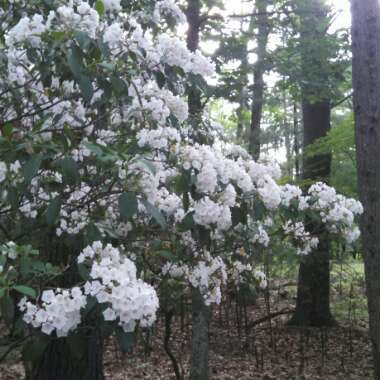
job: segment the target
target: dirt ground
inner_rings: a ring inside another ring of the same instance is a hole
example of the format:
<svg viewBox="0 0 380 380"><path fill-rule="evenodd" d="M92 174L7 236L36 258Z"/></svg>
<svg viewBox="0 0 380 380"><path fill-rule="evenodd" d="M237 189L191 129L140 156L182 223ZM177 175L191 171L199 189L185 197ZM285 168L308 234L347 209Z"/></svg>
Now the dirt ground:
<svg viewBox="0 0 380 380"><path fill-rule="evenodd" d="M341 321L340 326L332 329L299 329L286 326L289 314L281 315L270 320L266 320L247 330L244 324L263 318L267 312L264 302L248 307L244 317L237 318L235 304L225 305L224 309L214 308L210 330L210 368L211 378L217 380L246 380L250 379L265 380L309 380L313 379L328 380L342 379L369 380L372 376L370 343L365 322L358 321L353 322ZM146 335L140 335L132 352L124 354L119 351L116 343L112 340L108 342L105 358L105 365L107 380L136 380L143 379L156 380L163 379L168 380L175 379L172 364L163 347L164 323L160 318L153 334L147 339ZM191 333L191 321L178 318L173 320L170 348L175 356L184 378L188 379ZM0 380L23 380L23 368L16 356L0 366Z"/></svg>

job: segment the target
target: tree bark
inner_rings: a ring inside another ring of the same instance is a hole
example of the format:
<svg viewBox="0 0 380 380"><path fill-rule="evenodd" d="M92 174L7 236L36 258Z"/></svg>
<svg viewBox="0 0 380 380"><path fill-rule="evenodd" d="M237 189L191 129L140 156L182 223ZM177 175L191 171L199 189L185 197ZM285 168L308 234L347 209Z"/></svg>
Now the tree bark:
<svg viewBox="0 0 380 380"><path fill-rule="evenodd" d="M354 105L359 191L360 199L364 207L364 212L361 222L362 244L365 267L366 283L368 302L370 329L370 336L372 341L374 364L374 378L380 380L380 192L380 101L380 4L378 0L352 0L352 40Z"/></svg>
<svg viewBox="0 0 380 380"><path fill-rule="evenodd" d="M208 361L208 325L210 316L209 309L204 303L203 298L198 289L192 288L192 346L191 357L190 380L209 380ZM199 46L201 23L201 0L188 0L186 14L188 23L187 46L190 51L196 51ZM201 91L195 86L188 86L188 99L190 122L194 130L197 130L201 122L202 107L201 100Z"/></svg>
<svg viewBox="0 0 380 380"><path fill-rule="evenodd" d="M41 359L38 363L33 363L31 373L27 376L27 380L94 380L104 380L103 355L103 339L100 333L91 331L86 337L86 340L77 345L84 344L83 348L74 347L74 351L79 351L81 354L74 354L72 345L70 346L66 338L61 338L51 341L48 345Z"/></svg>
<svg viewBox="0 0 380 380"><path fill-rule="evenodd" d="M330 128L330 118L331 110L328 89L321 85L328 80L328 57L321 54L319 47L325 37L326 32L322 26L326 23L327 12L323 0L309 0L305 2L303 0L299 8L301 20L300 35L300 41L302 60L302 74L303 82L301 86L303 122L303 144L304 152L306 147L320 138L325 137ZM296 308L295 312L289 324L307 326L331 326L336 324L330 310L330 264L328 235L322 225L314 222L309 224L312 231L318 235L320 245L300 261ZM330 175L331 159L331 154L311 156L304 155L302 179L306 185L316 181L328 181Z"/></svg>
<svg viewBox="0 0 380 380"><path fill-rule="evenodd" d="M261 123L264 98L264 89L265 85L263 77L266 70L266 52L270 27L267 11L268 0L256 0L257 26L257 48L256 50L257 60L254 66L253 77L254 75L254 80L252 96L251 115L251 120L249 138L248 150L256 161L258 160L260 155L260 145Z"/></svg>
<svg viewBox="0 0 380 380"><path fill-rule="evenodd" d="M201 21L200 11L201 9L201 0L188 0L186 14L188 24L187 41L187 46L189 50L193 52L197 50L199 46L200 35ZM201 97L201 91L195 86L188 86L188 99L189 113L193 126L199 122L199 116L202 110Z"/></svg>
<svg viewBox="0 0 380 380"><path fill-rule="evenodd" d="M191 361L190 380L209 380L208 359L208 345L209 347L208 331L210 315L210 308L205 305L203 298L198 289L192 288L192 354Z"/></svg>
<svg viewBox="0 0 380 380"><path fill-rule="evenodd" d="M289 178L293 178L293 163L292 156L291 135L291 130L290 126L288 122L287 111L288 111L287 102L287 97L286 90L283 90L282 99L283 97L283 122L284 136L286 152L286 173Z"/></svg>
<svg viewBox="0 0 380 380"><path fill-rule="evenodd" d="M296 308L295 312L289 323L292 325L313 326L332 326L336 324L330 310L330 261L328 235L323 226L316 223L311 223L311 228L314 234L317 234L319 238L319 246L301 261L299 272ZM325 136L330 127L330 106L328 101L321 101L314 104L304 101L303 104L304 142L304 146L311 144L319 138ZM319 180L328 178L330 172L331 154L317 156L304 158L303 167L303 180Z"/></svg>
<svg viewBox="0 0 380 380"><path fill-rule="evenodd" d="M294 101L293 108L293 124L294 144L294 155L295 163L294 161L295 169L295 176L296 180L300 180L300 165L299 154L300 156L299 147L300 147L299 140L299 132L298 113L298 109L296 101Z"/></svg>

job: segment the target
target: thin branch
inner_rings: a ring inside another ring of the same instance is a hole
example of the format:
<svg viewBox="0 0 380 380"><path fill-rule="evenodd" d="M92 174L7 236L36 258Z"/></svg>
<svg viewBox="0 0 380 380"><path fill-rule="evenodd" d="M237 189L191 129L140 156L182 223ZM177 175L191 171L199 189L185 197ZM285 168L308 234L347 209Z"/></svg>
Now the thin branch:
<svg viewBox="0 0 380 380"><path fill-rule="evenodd" d="M342 99L335 103L336 104L331 105L331 109L338 107L340 105L349 99L353 97L353 90L352 92Z"/></svg>
<svg viewBox="0 0 380 380"><path fill-rule="evenodd" d="M276 317L281 315L285 315L294 313L294 309L282 309L282 310L275 312L274 312L263 317L253 321L248 324L247 327L248 330L252 329L255 326L272 319Z"/></svg>

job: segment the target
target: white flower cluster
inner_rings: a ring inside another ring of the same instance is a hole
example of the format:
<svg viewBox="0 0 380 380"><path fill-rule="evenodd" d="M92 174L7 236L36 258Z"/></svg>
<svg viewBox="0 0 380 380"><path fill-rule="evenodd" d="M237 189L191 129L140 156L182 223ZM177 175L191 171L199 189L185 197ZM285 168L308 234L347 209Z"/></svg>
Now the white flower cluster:
<svg viewBox="0 0 380 380"><path fill-rule="evenodd" d="M176 21L178 23L182 23L186 22L186 17L182 11L180 9L175 3L174 1L170 0L161 0L156 3L153 15L153 21L157 23L159 23L163 15L167 15L173 17Z"/></svg>
<svg viewBox="0 0 380 380"><path fill-rule="evenodd" d="M137 321L144 327L151 325L155 320L155 315L159 305L155 290L149 285L136 277L136 268L133 262L120 254L119 250L109 245L104 246L98 241L85 248L78 257L78 263L91 265L90 278L83 288L75 287L68 289L44 290L41 296L39 304L35 304L23 298L19 304L19 308L24 313L23 317L24 321L36 328L41 328L42 333L49 334L55 332L59 337L66 336L81 323L81 310L87 305L87 296L91 295L96 298L97 302L108 306L103 313L104 319L108 321L117 320L119 325L127 332L133 330Z"/></svg>
<svg viewBox="0 0 380 380"><path fill-rule="evenodd" d="M254 276L255 278L259 283L260 288L264 289L267 288L268 284L268 281L265 273L259 270L255 270L254 272Z"/></svg>
<svg viewBox="0 0 380 380"><path fill-rule="evenodd" d="M252 227L254 228L252 228L254 232L252 237L250 238L250 242L254 243L258 243L267 248L270 242L270 238L263 224L259 222L256 222Z"/></svg>
<svg viewBox="0 0 380 380"><path fill-rule="evenodd" d="M26 323L30 324L35 328L41 328L42 332L49 335L55 331L58 337L66 336L80 324L81 320L81 309L86 306L86 296L78 286L72 289L64 290L60 289L43 291L40 305L36 305L24 298L19 302L19 308L24 314L23 319Z"/></svg>
<svg viewBox="0 0 380 380"><path fill-rule="evenodd" d="M124 256L121 255L120 251L109 244L103 246L101 242L96 242L84 249L78 258L78 263L82 263L88 261L92 264L90 274L91 280L85 284L84 289L86 295L94 296L100 304L105 304L109 307L103 313L104 319L110 321L117 320L118 322L126 332L134 330L137 320L144 327L151 325L155 320L157 311L159 304L155 290L149 285L136 277L136 268L133 262Z"/></svg>
<svg viewBox="0 0 380 380"><path fill-rule="evenodd" d="M238 260L233 262L228 272L228 276L234 283L238 288L240 284L245 282L245 279L244 274L247 273L252 273L252 265L248 263L249 264L242 263L242 262Z"/></svg>
<svg viewBox="0 0 380 380"><path fill-rule="evenodd" d="M302 196L302 190L297 186L296 186L288 184L281 186L281 204L286 207L290 207L289 206L292 200L299 200Z"/></svg>
<svg viewBox="0 0 380 380"><path fill-rule="evenodd" d="M162 271L163 275L168 275L173 278L182 278L190 283L192 287L199 289L199 290L203 297L206 305L209 305L213 303L218 304L221 302L221 286L227 282L227 273L225 264L220 256L213 257L206 251L202 256L200 256L195 266L191 267L185 264L167 263L163 266Z"/></svg>
<svg viewBox="0 0 380 380"><path fill-rule="evenodd" d="M216 225L218 229L222 231L230 228L232 224L231 217L231 212L229 206L220 205L207 197L205 197L200 200L194 203L194 221L198 224L210 228L214 225Z"/></svg>
<svg viewBox="0 0 380 380"><path fill-rule="evenodd" d="M80 30L86 32L91 38L95 38L97 33L100 22L98 12L90 6L87 2L81 1L77 1L76 12L71 1L68 5L64 5L58 8L56 13L58 20L66 30Z"/></svg>
<svg viewBox="0 0 380 380"><path fill-rule="evenodd" d="M103 3L106 10L110 11L114 11L117 12L121 10L121 0L102 0Z"/></svg>
<svg viewBox="0 0 380 380"><path fill-rule="evenodd" d="M7 171L7 166L5 162L1 161L0 162L0 183L4 181L6 179L6 175L8 170Z"/></svg>
<svg viewBox="0 0 380 380"><path fill-rule="evenodd" d="M199 51L191 52L187 49L186 44L181 40L176 37L172 37L166 34L161 34L158 38L156 48L159 55L162 61L170 66L176 66L182 68L185 73L191 73L205 77L209 77L213 76L215 72L215 65Z"/></svg>
<svg viewBox="0 0 380 380"><path fill-rule="evenodd" d="M223 261L220 257L213 257L206 253L204 258L206 260L199 260L196 266L191 271L189 274L189 281L193 287L198 288L203 296L206 305L213 303L219 304L221 301L221 285L226 283L227 277L226 267Z"/></svg>
<svg viewBox="0 0 380 380"><path fill-rule="evenodd" d="M303 222L298 222L288 221L283 225L283 229L285 234L289 235L295 240L297 249L297 255L305 255L309 254L312 250L318 246L319 240L317 237L312 237L310 232L306 231Z"/></svg>
<svg viewBox="0 0 380 380"><path fill-rule="evenodd" d="M306 198L304 203L308 204L311 209L319 212L322 222L326 224L330 232L335 233L342 233L345 238L347 243L351 244L359 238L359 230L354 223L355 217L361 215L363 212L363 208L360 202L354 199L345 197L336 193L335 189L323 183L319 182L310 187L308 193L310 194Z"/></svg>
<svg viewBox="0 0 380 380"><path fill-rule="evenodd" d="M23 42L28 41L32 46L36 47L40 46L41 42L41 34L45 32L47 28L44 21L42 15L36 14L31 18L26 16L22 17L18 23L13 27L5 37L5 41L8 46L14 46Z"/></svg>
<svg viewBox="0 0 380 380"><path fill-rule="evenodd" d="M175 116L180 123L184 122L188 117L188 104L178 96L175 96L172 92L167 89L161 89L154 80L144 81L139 78L133 80L129 88L129 95L133 98L132 109L144 110L145 112L149 112L153 120L162 126L167 126L167 119L171 114Z"/></svg>
<svg viewBox="0 0 380 380"><path fill-rule="evenodd" d="M174 128L168 127L158 127L157 129L151 130L147 129L143 129L138 132L136 136L138 141L138 145L141 147L149 147L155 149L163 149L167 150L171 142L172 143L178 143L181 139L178 130Z"/></svg>

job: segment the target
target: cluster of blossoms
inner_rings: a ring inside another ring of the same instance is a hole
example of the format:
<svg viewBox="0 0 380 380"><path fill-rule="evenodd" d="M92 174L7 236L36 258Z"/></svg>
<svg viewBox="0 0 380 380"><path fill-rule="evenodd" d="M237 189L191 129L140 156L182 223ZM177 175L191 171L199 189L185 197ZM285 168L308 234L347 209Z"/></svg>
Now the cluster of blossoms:
<svg viewBox="0 0 380 380"><path fill-rule="evenodd" d="M221 300L221 285L226 283L227 277L226 269L223 260L219 257L213 257L208 253L206 251L203 258L199 260L197 264L191 271L189 275L189 281L194 288L198 288L203 296L206 305L213 303L219 304Z"/></svg>
<svg viewBox="0 0 380 380"><path fill-rule="evenodd" d="M307 208L317 211L321 217L321 221L325 224L330 232L342 234L348 244L351 244L359 238L360 233L358 228L355 224L355 218L363 213L363 208L360 202L351 198L347 198L342 195L336 193L335 189L323 183L319 182L311 186L308 191L308 195L300 203L300 207Z"/></svg>
<svg viewBox="0 0 380 380"><path fill-rule="evenodd" d="M303 222L298 222L288 221L283 225L283 229L286 235L290 235L294 239L300 243L297 246L297 255L305 255L309 254L312 250L318 246L319 241L318 237L312 237L310 232L306 231Z"/></svg>
<svg viewBox="0 0 380 380"><path fill-rule="evenodd" d="M154 22L158 23L162 18L162 15L167 15L171 16L179 23L183 23L187 20L184 14L177 5L170 0L165 0L157 2L152 18Z"/></svg>
<svg viewBox="0 0 380 380"><path fill-rule="evenodd" d="M41 305L36 305L24 298L20 301L19 306L20 311L24 312L23 318L26 323L30 324L35 328L41 328L42 332L48 335L55 331L58 337L66 336L80 324L81 320L81 311L86 305L86 297L83 292L78 286L71 289L66 289L44 290L41 296Z"/></svg>
<svg viewBox="0 0 380 380"><path fill-rule="evenodd" d="M221 286L226 284L227 278L226 266L221 257L212 257L209 252L204 252L200 257L195 266L190 266L185 264L167 263L163 266L162 271L163 275L168 275L172 278L185 280L189 282L191 286L198 289L203 296L205 304L209 305L213 303L219 304L221 300Z"/></svg>
<svg viewBox="0 0 380 380"><path fill-rule="evenodd" d="M240 261L234 261L230 267L229 272L229 277L234 283L238 288L242 284L250 281L250 277L253 277L257 282L260 288L265 289L268 285L267 278L264 272L260 270L254 270L251 264L243 263Z"/></svg>
<svg viewBox="0 0 380 380"><path fill-rule="evenodd" d="M24 298L19 302L19 309L24 313L23 318L26 323L30 324L35 328L41 328L42 333L49 334L55 332L58 337L66 336L82 322L81 311L87 306L87 296L93 296L99 304L104 304L108 307L103 311L103 318L107 321L117 320L119 325L127 332L134 330L136 322L139 321L143 327L150 326L155 320L156 312L158 308L158 299L155 291L151 286L136 277L136 267L132 261L121 255L120 251L110 245L103 246L101 242L95 242L90 246L86 247L78 257L77 261L81 264L85 263L90 265L90 278L83 287L75 287L67 289L43 290L39 304L35 304Z"/></svg>
<svg viewBox="0 0 380 380"><path fill-rule="evenodd" d="M95 297L100 304L105 304L109 307L103 312L104 319L110 321L117 320L125 331L133 331L137 320L144 327L151 325L155 320L157 310L159 305L157 296L152 286L149 285L136 277L136 268L133 262L124 256L121 255L119 250L109 245L103 246L101 242L95 242L84 250L78 257L78 263L91 262L90 281L85 284L84 288L85 294Z"/></svg>

